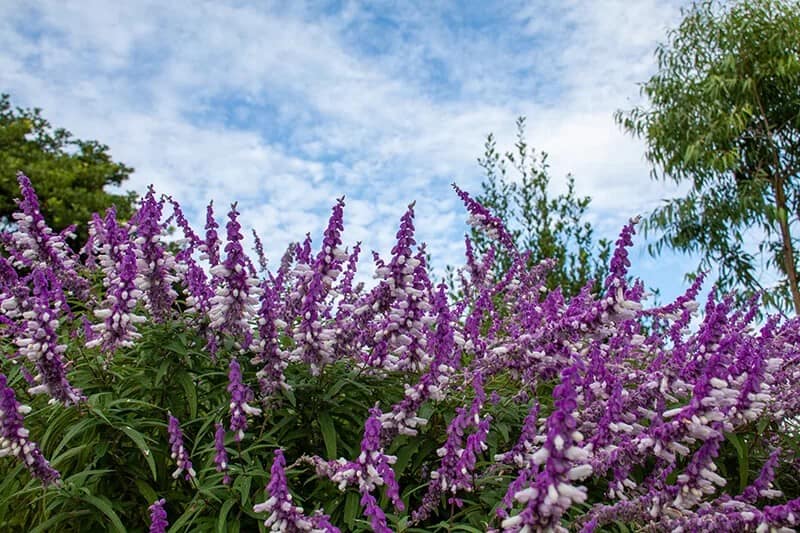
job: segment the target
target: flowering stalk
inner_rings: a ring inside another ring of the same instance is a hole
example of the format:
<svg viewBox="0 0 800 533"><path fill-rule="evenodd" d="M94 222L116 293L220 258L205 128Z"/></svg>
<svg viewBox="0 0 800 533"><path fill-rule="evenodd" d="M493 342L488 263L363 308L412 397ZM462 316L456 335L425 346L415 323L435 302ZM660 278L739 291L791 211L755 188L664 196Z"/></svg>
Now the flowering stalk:
<svg viewBox="0 0 800 533"><path fill-rule="evenodd" d="M184 472L186 481L196 478L196 473L183 442L183 434L178 420L170 412L168 415L168 425L169 443L171 447L171 458L176 462L177 468L171 476L176 479Z"/></svg>
<svg viewBox="0 0 800 533"><path fill-rule="evenodd" d="M179 280L175 258L165 248L159 241L166 228L161 222L164 199L156 201L153 186L151 185L137 212L133 215L130 231L136 235L134 242L137 260L137 286L143 293L148 309L156 322L164 322L177 297L177 293L173 288L173 284Z"/></svg>
<svg viewBox="0 0 800 533"><path fill-rule="evenodd" d="M276 449L274 453L275 458L271 470L270 480L266 488L269 497L265 502L254 505L253 510L257 513L268 513L269 515L263 524L273 532L296 531L301 532L306 531L317 533L338 533L339 529L329 524L329 517L320 513L310 517L304 515L302 507L294 505L288 487L288 483L285 472L286 465L282 450Z"/></svg>
<svg viewBox="0 0 800 533"><path fill-rule="evenodd" d="M231 418L230 430L234 432L234 439L238 442L244 438L245 431L247 428L247 415L256 416L261 414L261 410L247 404L255 398L250 388L245 385L242 381L241 369L237 360L232 357L229 367L229 384L227 389L231 396L230 408Z"/></svg>
<svg viewBox="0 0 800 533"><path fill-rule="evenodd" d="M391 465L396 462L396 456L384 454L381 444L381 435L380 410L376 407L370 409L370 415L365 423L364 436L361 443L361 452L356 461L341 459L334 461L324 461L316 457L305 459L316 466L317 474L328 478L338 485L339 491L344 491L347 486L356 486L362 496L361 502L365 516L370 519L375 531L390 531L386 523L385 515L372 494L379 487L385 485L387 496L397 510L403 510L404 506L399 494L399 488Z"/></svg>
<svg viewBox="0 0 800 533"><path fill-rule="evenodd" d="M16 230L11 232L5 246L13 257L16 266L31 268L50 268L58 277L61 283L68 289L83 297L87 296L89 284L77 271L79 260L66 242L66 237L75 237L71 230L75 228L68 228L60 234L55 233L47 224L41 213L38 198L29 178L18 172L17 177L22 198L18 200L19 211L13 214L12 218L16 223Z"/></svg>
<svg viewBox="0 0 800 533"><path fill-rule="evenodd" d="M239 213L236 209L236 204L233 204L229 213L229 221L227 225L227 243L225 247L226 256L225 261L212 266L210 271L216 280L215 294L210 302L209 316L211 329L231 335L240 342L243 349L247 348L252 340L250 322L256 314L255 309L261 290L258 286L259 281L248 273L248 262L241 244L243 237L240 231L241 227L237 219Z"/></svg>
<svg viewBox="0 0 800 533"><path fill-rule="evenodd" d="M149 508L151 522L149 530L150 533L165 533L169 525L167 518L167 514L164 508L166 504L166 500L162 498L153 503Z"/></svg>
<svg viewBox="0 0 800 533"><path fill-rule="evenodd" d="M20 350L20 354L35 365L36 371L34 378L35 385L27 391L31 394L47 394L54 400L65 405L77 404L85 399L80 390L72 387L66 376L66 363L62 356L67 350L67 345L59 344L57 331L59 324L59 318L64 307L60 284L51 271L38 268L32 274L34 288L32 302L32 309L22 314L26 318L24 327L18 334L15 341Z"/></svg>
<svg viewBox="0 0 800 533"><path fill-rule="evenodd" d="M216 466L216 471L219 472L224 473L223 480L223 485L228 485L232 482L229 473L229 461L224 441L225 437L225 430L223 424L219 423L215 423L215 453L214 462Z"/></svg>
<svg viewBox="0 0 800 533"><path fill-rule="evenodd" d="M36 443L29 440L29 432L24 426L24 416L32 411L29 407L18 402L13 389L7 385L7 377L0 372L0 457L11 456L23 462L32 476L39 479L46 485L57 482L60 477L59 472L52 468L41 452Z"/></svg>

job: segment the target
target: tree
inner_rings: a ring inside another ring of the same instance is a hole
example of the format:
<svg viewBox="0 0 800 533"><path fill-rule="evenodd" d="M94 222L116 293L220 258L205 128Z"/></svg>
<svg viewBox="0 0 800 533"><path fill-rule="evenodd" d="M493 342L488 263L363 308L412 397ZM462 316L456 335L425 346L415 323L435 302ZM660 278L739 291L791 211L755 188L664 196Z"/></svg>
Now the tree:
<svg viewBox="0 0 800 533"><path fill-rule="evenodd" d="M665 245L683 252L700 253L700 270L718 266L720 287L725 290L740 288L740 299L763 289L757 266L779 275L781 281L763 294L767 303L800 313L800 295L796 260L798 248L797 232L800 221L800 58L800 6L796 1L747 0L736 3L706 2L693 4L685 13L682 21L656 49L658 72L640 87L648 102L629 111L617 111L615 118L625 131L647 141L646 158L653 164L652 178L691 184L686 196L667 200L645 220L644 229L661 235L650 247L651 254L659 255ZM757 240L761 243L749 246L745 240Z"/></svg>
<svg viewBox="0 0 800 533"><path fill-rule="evenodd" d="M75 139L69 131L61 128L53 129L48 121L42 117L40 109L13 109L8 94L0 95L0 227L12 223L11 214L17 209L14 200L18 195L17 171L21 171L30 177L38 192L44 216L56 231L76 224L80 244L86 236L86 222L92 213L101 211L114 204L121 219L127 219L132 212L136 193L112 194L104 190L105 186L120 185L133 172L132 168L112 160L108 147L96 141Z"/></svg>
<svg viewBox="0 0 800 533"><path fill-rule="evenodd" d="M605 277L610 251L610 242L602 239L595 243L593 227L585 218L591 198L575 196L574 178L568 174L566 192L553 197L548 189L551 181L546 152L537 153L530 149L525 139L525 117L517 119L517 140L514 150L501 155L496 148L496 143L492 134L487 137L484 156L477 160L485 172L485 178L481 185L481 193L474 198L503 221L519 249L531 252L530 264L536 264L547 258L555 260L555 266L547 275L547 287L552 290L559 286L565 296L575 295L591 280L601 283ZM486 253L493 244L484 233L472 229L470 237L477 252ZM512 258L502 247L495 247L498 274L502 274L511 266ZM508 173L509 164L518 175L511 179Z"/></svg>

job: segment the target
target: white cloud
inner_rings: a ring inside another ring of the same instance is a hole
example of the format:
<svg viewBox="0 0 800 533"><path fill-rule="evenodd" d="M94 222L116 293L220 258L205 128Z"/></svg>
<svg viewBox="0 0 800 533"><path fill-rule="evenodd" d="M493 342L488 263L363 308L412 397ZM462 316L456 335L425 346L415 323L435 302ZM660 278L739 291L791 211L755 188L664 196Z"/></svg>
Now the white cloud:
<svg viewBox="0 0 800 533"><path fill-rule="evenodd" d="M113 156L137 168L129 186L141 191L151 182L186 204L195 221L201 222L205 203L213 197L220 213L232 201L239 200L244 223L269 236L264 240L274 264L289 240L300 240L307 231L320 235L336 197L347 195L345 239L364 241L364 249L388 252L405 205L416 199L420 240L427 240L437 266L461 261L464 211L448 185L453 181L476 190L481 176L475 160L481 154L485 133L496 131L501 149L512 146L514 118L528 114L531 144L550 152L555 181L572 170L580 194L594 197L595 214L603 214L604 227L619 227L629 216L647 208L671 190L649 181L640 143L626 137L612 122L612 111L636 101L636 84L653 70L652 50L678 15L676 2L619 2L521 3L510 17L498 7L483 6L477 15L459 8L406 3L400 6L349 3L338 12L323 14L313 5L191 3L99 2L29 4L11 1L0 6L0 71L16 105L44 107L45 117L83 138L98 138L112 147Z"/></svg>

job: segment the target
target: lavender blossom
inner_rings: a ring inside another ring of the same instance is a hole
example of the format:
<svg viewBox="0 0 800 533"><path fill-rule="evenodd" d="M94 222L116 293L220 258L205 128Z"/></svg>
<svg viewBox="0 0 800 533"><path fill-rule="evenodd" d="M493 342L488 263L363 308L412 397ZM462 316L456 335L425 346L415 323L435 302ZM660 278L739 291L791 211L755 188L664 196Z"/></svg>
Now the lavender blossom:
<svg viewBox="0 0 800 533"><path fill-rule="evenodd" d="M5 246L13 256L15 265L31 268L50 268L58 277L62 285L79 297L87 297L89 283L77 273L79 259L72 251L66 241L67 236L75 236L68 230L58 235L48 226L41 213L38 198L29 178L22 173L18 173L17 178L22 196L18 201L19 211L11 215L17 226Z"/></svg>
<svg viewBox="0 0 800 533"><path fill-rule="evenodd" d="M255 245L255 249L259 264L260 270L263 273L267 271L268 262L264 253L263 243L257 232L253 228L252 233L254 240Z"/></svg>
<svg viewBox="0 0 800 533"><path fill-rule="evenodd" d="M231 423L230 427L234 434L234 439L238 442L244 438L245 431L247 428L247 415L256 416L261 414L261 410L247 404L255 398L252 392L242 381L241 369L237 360L232 357L229 367L229 384L227 388L231 395L230 409L231 415Z"/></svg>
<svg viewBox="0 0 800 533"><path fill-rule="evenodd" d="M175 259L159 241L162 233L166 230L166 225L160 221L165 200L156 201L153 186L151 185L139 208L132 218L130 231L136 234L134 241L137 260L137 288L142 291L149 311L156 322L164 322L178 294L171 286L179 280Z"/></svg>
<svg viewBox="0 0 800 533"><path fill-rule="evenodd" d="M229 473L229 461L224 441L225 437L225 430L223 424L219 423L215 423L215 455L214 462L216 466L216 472L224 472L223 481L223 485L228 485L232 482Z"/></svg>
<svg viewBox="0 0 800 533"><path fill-rule="evenodd" d="M37 372L33 379L36 384L28 390L30 394L46 393L54 400L65 405L78 404L85 399L80 390L72 387L66 377L66 363L63 358L67 345L59 344L57 331L60 317L65 306L60 284L52 272L37 268L32 274L34 289L31 309L23 314L25 327L16 335L15 342L20 350L20 354L34 364Z"/></svg>
<svg viewBox="0 0 800 533"><path fill-rule="evenodd" d="M166 500L163 497L152 504L149 508L151 522L149 530L150 533L165 533L169 524L167 520L167 514L164 508L166 504Z"/></svg>
<svg viewBox="0 0 800 533"><path fill-rule="evenodd" d="M381 411L377 407L370 409L370 415L365 424L364 436L361 443L361 452L356 461L341 459L334 461L324 461L315 457L307 460L316 466L318 475L326 477L338 485L339 490L344 491L347 486L357 486L362 496L361 502L365 514L370 520L376 530L387 531L385 517L372 494L378 487L385 485L387 495L397 510L404 510L404 505L400 497L398 485L391 465L396 462L396 456L384 454L381 444Z"/></svg>
<svg viewBox="0 0 800 533"><path fill-rule="evenodd" d="M105 299L101 305L93 311L94 316L104 321L92 327L96 337L87 342L86 347L99 347L109 354L120 347L130 347L139 336L135 324L145 322L146 318L133 312L143 294L137 287L141 282L137 266L136 252L132 247L128 231L117 223L115 208L108 209L104 218L95 216L90 224L90 231L92 246L97 256L101 270L105 275L103 282L107 290Z"/></svg>
<svg viewBox="0 0 800 533"><path fill-rule="evenodd" d="M201 258L208 260L209 264L213 267L219 264L220 260L220 255L219 251L221 244L217 231L219 226L214 218L213 205L213 201L208 204L206 212L206 223L205 227L206 231L205 240L200 242L198 248L203 254Z"/></svg>
<svg viewBox="0 0 800 533"><path fill-rule="evenodd" d="M137 273L135 252L127 247L118 266L107 279L110 285L110 289L102 306L94 310L94 316L104 320L92 328L97 337L87 342L86 346L90 348L99 346L105 351L109 353L120 347L132 347L135 341L141 337L136 328L135 324L144 322L146 318L133 312L142 293L136 286Z"/></svg>
<svg viewBox="0 0 800 533"><path fill-rule="evenodd" d="M297 531L307 531L315 533L332 533L340 531L329 523L329 517L320 514L310 517L303 514L303 509L293 504L292 497L289 492L285 470L286 465L282 450L278 449L274 453L275 459L271 468L270 480L266 488L269 497L265 502L254 505L253 510L257 513L270 513L264 524L272 532Z"/></svg>
<svg viewBox="0 0 800 533"><path fill-rule="evenodd" d="M59 472L52 468L42 454L36 443L28 440L29 432L24 426L24 416L32 411L29 407L18 402L13 389L7 385L7 377L0 372L0 457L11 456L16 458L23 462L32 476L39 479L46 485L57 482L60 477Z"/></svg>
<svg viewBox="0 0 800 533"><path fill-rule="evenodd" d="M168 415L168 425L169 441L171 448L171 458L175 461L178 468L173 472L172 477L176 479L185 471L185 478L187 481L196 477L196 473L183 442L183 434L178 420L170 412Z"/></svg>
<svg viewBox="0 0 800 533"><path fill-rule="evenodd" d="M441 466L431 474L431 482L419 508L412 513L412 519L416 522L426 519L431 511L438 503L443 493L449 493L448 502L458 507L463 505L462 500L456 496L459 491L471 492L474 488L473 475L478 455L487 449L486 440L488 433L491 416L480 418L480 413L486 400L481 377L477 375L472 384L475 390L475 397L468 411L462 407L456 408L456 415L448 426L446 443L436 451L441 458ZM475 430L466 437L466 444L463 437L469 429Z"/></svg>
<svg viewBox="0 0 800 533"><path fill-rule="evenodd" d="M452 326L453 316L447 303L446 288L442 283L432 302L437 316L435 329L429 331L426 346L433 355L433 359L428 370L420 378L417 384L406 387L403 400L392 406L391 412L381 414L382 438L384 442L390 441L397 433L412 436L417 435L417 428L426 424L427 420L417 416L418 409L428 400L442 400L452 376L460 366L459 354L455 352L456 344L456 335ZM459 334L459 339L463 345L463 339Z"/></svg>
<svg viewBox="0 0 800 533"><path fill-rule="evenodd" d="M432 359L427 349L426 329L433 319L429 314L431 284L427 274L423 247L413 256L413 247L416 243L414 236L414 204L410 204L402 219L396 238L396 243L392 250L392 258L388 266L380 262L376 271L376 277L382 281L374 293L372 299L381 294L381 304L377 308L383 315L379 325L372 334L372 342L375 347L366 359L367 365L384 370L422 372ZM369 305L369 300L360 305Z"/></svg>
<svg viewBox="0 0 800 533"><path fill-rule="evenodd" d="M453 183L453 188L464 203L470 215L468 222L471 226L483 231L490 239L499 241L509 252L516 252L516 247L511 236L508 232L501 219L491 214L489 210L469 196L469 194L462 190Z"/></svg>
<svg viewBox="0 0 800 533"><path fill-rule="evenodd" d="M575 486L572 482L581 480L592 474L592 468L588 461L591 447L582 446L583 436L577 429L575 411L578 406L576 391L579 381L576 367L571 367L563 371L562 382L554 389L555 411L548 417L546 441L543 446L531 454L529 470L525 477L534 481L520 490L514 487L513 499L525 506L521 512L504 520L501 527L508 531L520 531L524 528L546 530L562 530L559 519L573 503L583 503L587 498L585 487Z"/></svg>
<svg viewBox="0 0 800 533"><path fill-rule="evenodd" d="M259 381L259 387L262 395L266 398L272 396L280 390L289 390L291 386L286 382L284 371L288 364L284 351L280 349L279 332L287 327L287 323L279 318L280 293L283 287L283 277L279 275L275 279L271 287L266 281L262 285L261 303L258 313L258 341L256 345L256 354L251 363L263 365L256 375Z"/></svg>
<svg viewBox="0 0 800 533"><path fill-rule="evenodd" d="M218 280L209 312L210 329L228 334L241 341L242 348L246 349L252 341L252 335L250 324L256 313L255 309L261 290L258 286L259 281L248 273L248 262L241 244L243 237L240 231L241 227L237 219L239 213L236 209L236 204L233 204L229 213L229 221L227 225L227 243L225 247L226 257L224 261L211 267L211 273Z"/></svg>
<svg viewBox="0 0 800 533"><path fill-rule="evenodd" d="M341 235L343 228L343 216L344 198L335 205L323 236L322 248L312 262L310 252L310 239L307 239L302 250L298 255L299 260L295 272L298 281L295 292L299 305L300 323L294 331L295 348L290 355L291 359L301 361L309 365L312 375L319 375L323 367L334 360L335 330L326 323L331 318L327 312L327 298L335 295L334 284L342 269L342 264L346 256L341 246Z"/></svg>

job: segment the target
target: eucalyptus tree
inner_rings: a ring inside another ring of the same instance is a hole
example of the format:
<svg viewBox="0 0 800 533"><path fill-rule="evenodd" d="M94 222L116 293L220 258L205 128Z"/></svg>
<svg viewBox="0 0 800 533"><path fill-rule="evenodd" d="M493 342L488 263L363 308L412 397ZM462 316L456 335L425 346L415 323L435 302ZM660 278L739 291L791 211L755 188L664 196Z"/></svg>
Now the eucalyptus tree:
<svg viewBox="0 0 800 533"><path fill-rule="evenodd" d="M737 290L740 299L762 290L767 303L800 314L797 259L800 222L800 5L797 1L748 0L734 3L711 1L694 4L684 12L682 21L655 50L658 71L640 87L646 102L627 111L618 111L614 118L625 131L646 141L646 157L652 165L652 177L690 185L684 196L667 200L644 221L644 229L659 236L650 246L650 253L658 255L667 247L701 256L700 269L718 268L720 288ZM779 281L766 288L763 274Z"/></svg>

